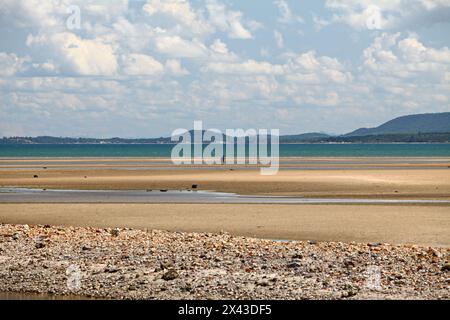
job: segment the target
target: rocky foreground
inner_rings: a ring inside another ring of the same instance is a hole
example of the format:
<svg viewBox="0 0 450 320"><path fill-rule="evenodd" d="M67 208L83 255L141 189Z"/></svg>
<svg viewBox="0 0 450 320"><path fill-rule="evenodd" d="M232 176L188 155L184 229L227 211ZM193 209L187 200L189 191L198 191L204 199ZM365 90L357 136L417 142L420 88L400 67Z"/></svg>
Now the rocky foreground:
<svg viewBox="0 0 450 320"><path fill-rule="evenodd" d="M450 249L382 244L358 244L302 242L279 242L226 235L120 229L108 229L15 225L2 225L0 227L0 292L24 292L122 299L369 299L373 298L416 299L450 299Z"/></svg>

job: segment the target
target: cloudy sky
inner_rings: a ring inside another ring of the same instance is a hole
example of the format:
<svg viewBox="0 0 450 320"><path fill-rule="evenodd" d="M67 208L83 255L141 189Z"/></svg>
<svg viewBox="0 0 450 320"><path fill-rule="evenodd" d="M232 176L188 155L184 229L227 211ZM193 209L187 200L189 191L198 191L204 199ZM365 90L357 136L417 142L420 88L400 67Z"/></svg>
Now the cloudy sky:
<svg viewBox="0 0 450 320"><path fill-rule="evenodd" d="M207 128L279 128L283 134L317 131L332 133L344 133L362 126L374 126L399 115L418 113L450 111L450 0L325 0L250 0L246 1L192 0L0 0L0 136L21 135L154 137L169 134L178 127L191 128L194 120L202 120Z"/></svg>

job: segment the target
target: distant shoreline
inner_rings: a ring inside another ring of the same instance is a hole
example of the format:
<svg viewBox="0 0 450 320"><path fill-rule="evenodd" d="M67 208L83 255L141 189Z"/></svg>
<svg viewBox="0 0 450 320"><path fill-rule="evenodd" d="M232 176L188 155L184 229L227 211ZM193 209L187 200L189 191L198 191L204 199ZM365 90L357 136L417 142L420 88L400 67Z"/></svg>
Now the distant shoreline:
<svg viewBox="0 0 450 320"><path fill-rule="evenodd" d="M335 157L339 158L352 157L450 157L450 143L421 143L416 142L412 143L315 143L279 143L279 158L292 157ZM135 143L131 144L126 143L122 144L117 143L111 144L86 144L0 144L0 158L41 157L65 157L72 158L82 157L93 158L97 157L102 158L128 158L132 157L145 158L171 158L173 148L175 144L139 144ZM248 158L249 148L245 145L246 153L238 156ZM268 152L271 155L271 149L269 145ZM225 149L225 145L219 147Z"/></svg>
<svg viewBox="0 0 450 320"><path fill-rule="evenodd" d="M446 142L280 142L279 145L347 145L374 145L403 144L407 144L411 145L416 144L450 144L450 141ZM0 146L11 145L175 145L178 143L1 143L0 141ZM205 145L208 143L202 143ZM191 144L196 144L195 142Z"/></svg>

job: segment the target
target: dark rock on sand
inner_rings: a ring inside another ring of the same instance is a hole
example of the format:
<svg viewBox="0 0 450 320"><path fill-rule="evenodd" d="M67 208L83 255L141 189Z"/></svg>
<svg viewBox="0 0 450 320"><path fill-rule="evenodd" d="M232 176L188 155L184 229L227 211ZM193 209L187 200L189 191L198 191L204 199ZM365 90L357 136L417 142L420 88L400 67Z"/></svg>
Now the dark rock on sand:
<svg viewBox="0 0 450 320"><path fill-rule="evenodd" d="M290 262L287 265L288 268L297 268L301 267L301 265L298 261L294 260Z"/></svg>
<svg viewBox="0 0 450 320"><path fill-rule="evenodd" d="M168 271L163 274L162 279L166 281L170 281L175 279L179 277L179 275L175 269L169 269Z"/></svg>
<svg viewBox="0 0 450 320"><path fill-rule="evenodd" d="M41 241L39 241L35 243L35 247L36 249L40 249L45 247L45 243Z"/></svg>

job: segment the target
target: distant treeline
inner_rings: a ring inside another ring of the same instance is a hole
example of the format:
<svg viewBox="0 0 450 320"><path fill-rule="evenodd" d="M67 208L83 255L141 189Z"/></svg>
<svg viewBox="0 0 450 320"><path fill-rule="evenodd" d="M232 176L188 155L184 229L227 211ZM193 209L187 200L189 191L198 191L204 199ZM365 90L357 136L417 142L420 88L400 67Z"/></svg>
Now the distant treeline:
<svg viewBox="0 0 450 320"><path fill-rule="evenodd" d="M280 136L279 143L450 143L450 132L448 133L426 133L404 134L386 134L362 136L330 136L323 134L306 134L298 135ZM43 136L39 137L5 137L0 140L0 144L162 144L173 143L169 137L129 139L121 138L109 138L105 139L91 138L74 138L60 137Z"/></svg>
<svg viewBox="0 0 450 320"><path fill-rule="evenodd" d="M77 138L61 137L41 136L39 137L4 137L0 140L0 144L147 144L166 143L170 143L170 138L142 138L136 139L114 138L101 139L97 138Z"/></svg>
<svg viewBox="0 0 450 320"><path fill-rule="evenodd" d="M427 133L405 134L401 134L382 134L378 135L358 136L345 136L329 137L322 139L318 139L310 142L323 143L389 143L450 143L450 133Z"/></svg>

